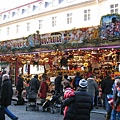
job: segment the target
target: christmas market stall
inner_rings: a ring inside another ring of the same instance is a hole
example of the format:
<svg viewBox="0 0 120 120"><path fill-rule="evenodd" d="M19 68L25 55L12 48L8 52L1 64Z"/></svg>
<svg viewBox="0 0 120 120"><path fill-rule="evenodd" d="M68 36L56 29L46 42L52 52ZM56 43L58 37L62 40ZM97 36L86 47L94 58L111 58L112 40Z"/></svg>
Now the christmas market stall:
<svg viewBox="0 0 120 120"><path fill-rule="evenodd" d="M91 72L95 74L97 78L100 78L100 76L106 74L104 73L109 72L112 76L119 75L120 69L120 43L119 45L120 39L120 16L118 15L106 15L102 17L100 22L100 26L95 26L84 28L74 28L71 30L61 31L52 33L42 34L41 35L39 31L35 31L37 32L26 37L11 40L3 41L0 42L0 66L2 71L7 70L11 76L11 78L14 84L16 84L18 74L23 73L29 79L32 75L37 74L42 75L40 74L47 73L49 77L56 77L58 72L62 72L63 74L67 74L70 76L74 76L77 71L78 71L83 75L87 74Z"/></svg>

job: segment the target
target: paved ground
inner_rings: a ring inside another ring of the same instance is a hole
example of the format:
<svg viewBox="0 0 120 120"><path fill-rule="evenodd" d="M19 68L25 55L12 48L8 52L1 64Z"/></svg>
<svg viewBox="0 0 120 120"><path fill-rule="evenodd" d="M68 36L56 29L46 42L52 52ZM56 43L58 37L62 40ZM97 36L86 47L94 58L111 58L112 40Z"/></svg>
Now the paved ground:
<svg viewBox="0 0 120 120"><path fill-rule="evenodd" d="M20 106L16 106L14 105L15 101L11 103L13 104L12 105L8 107L15 115L19 117L19 119L17 120L63 120L63 116L59 113L56 113L52 114L48 112L42 112L41 110L41 106L39 106L39 111L31 111L33 110L26 111L26 105ZM103 109L99 108L100 109L94 109L91 114L91 119L89 120L105 120L105 116L104 118L105 111ZM11 119L6 116L6 120L10 120Z"/></svg>

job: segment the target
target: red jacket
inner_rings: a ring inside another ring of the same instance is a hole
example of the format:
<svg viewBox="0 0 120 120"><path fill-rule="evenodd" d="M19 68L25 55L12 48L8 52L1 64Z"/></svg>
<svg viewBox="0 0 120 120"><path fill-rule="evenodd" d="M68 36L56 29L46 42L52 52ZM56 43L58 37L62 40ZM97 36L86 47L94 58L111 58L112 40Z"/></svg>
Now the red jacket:
<svg viewBox="0 0 120 120"><path fill-rule="evenodd" d="M40 98L46 98L47 94L48 85L47 85L46 81L42 81L41 83L39 93L40 91Z"/></svg>
<svg viewBox="0 0 120 120"><path fill-rule="evenodd" d="M65 89L64 94L64 99L71 97L75 95L74 92L74 90L69 87ZM67 105L64 109L64 118L68 109L68 107Z"/></svg>

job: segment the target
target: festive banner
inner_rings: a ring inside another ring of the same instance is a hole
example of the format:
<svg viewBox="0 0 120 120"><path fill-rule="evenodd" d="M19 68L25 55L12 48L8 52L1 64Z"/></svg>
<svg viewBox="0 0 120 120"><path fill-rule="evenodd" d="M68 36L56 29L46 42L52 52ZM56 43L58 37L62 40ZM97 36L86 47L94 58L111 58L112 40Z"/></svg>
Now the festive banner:
<svg viewBox="0 0 120 120"><path fill-rule="evenodd" d="M101 26L100 33L100 37L102 40L106 40L109 39L107 40L111 39L112 41L113 38L117 38L115 39L120 38L120 15L105 15L107 16L103 16L101 19Z"/></svg>
<svg viewBox="0 0 120 120"><path fill-rule="evenodd" d="M107 15L102 17L99 26L95 26L83 28L75 29L76 28L69 30L61 31L50 33L44 34L40 34L39 31L35 31L37 32L28 36L29 37L15 39L11 40L3 41L0 42L0 52L3 53L9 52L13 52L17 51L18 52L38 51L56 50L58 49L62 50L67 49L73 49L85 48L107 46L113 46L120 45L119 40L120 42L120 15L112 14L111 15Z"/></svg>

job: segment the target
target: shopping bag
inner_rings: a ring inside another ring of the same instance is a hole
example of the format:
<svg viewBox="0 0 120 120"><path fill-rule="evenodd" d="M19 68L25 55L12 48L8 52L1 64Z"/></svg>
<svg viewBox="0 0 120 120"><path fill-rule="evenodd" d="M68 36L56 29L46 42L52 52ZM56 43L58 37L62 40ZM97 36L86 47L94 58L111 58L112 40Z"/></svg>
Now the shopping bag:
<svg viewBox="0 0 120 120"><path fill-rule="evenodd" d="M3 107L0 107L0 120L5 120L5 112Z"/></svg>

